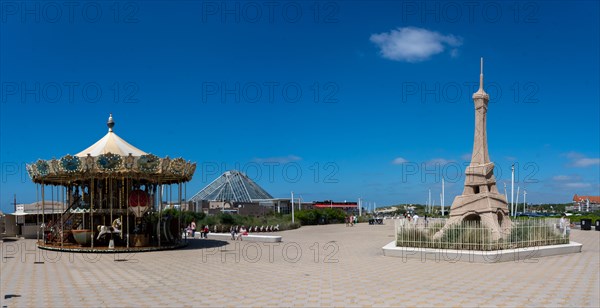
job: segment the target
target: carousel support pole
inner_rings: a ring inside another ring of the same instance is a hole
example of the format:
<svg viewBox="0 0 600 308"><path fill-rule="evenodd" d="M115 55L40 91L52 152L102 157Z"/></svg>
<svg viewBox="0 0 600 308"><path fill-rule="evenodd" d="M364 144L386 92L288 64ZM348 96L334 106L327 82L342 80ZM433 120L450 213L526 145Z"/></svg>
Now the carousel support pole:
<svg viewBox="0 0 600 308"><path fill-rule="evenodd" d="M183 210L182 199L182 191L181 182L179 182L178 185L178 196L180 209L179 210L178 226L180 230L179 235L180 233L179 237L181 240L181 235L182 225L181 221L182 221Z"/></svg>
<svg viewBox="0 0 600 308"><path fill-rule="evenodd" d="M124 183L124 188L126 187L127 191L126 196L127 203L126 204L126 227L127 233L126 238L127 244L126 242L126 247L129 248L130 242L130 236L129 231L130 227L129 220L129 193L131 188L130 186L131 182L129 176L126 183L126 185Z"/></svg>
<svg viewBox="0 0 600 308"><path fill-rule="evenodd" d="M108 192L107 197L109 198L109 202L110 212L110 222L112 226L113 216L113 198L114 194L113 187L113 179L111 178L112 179L107 179L108 183L108 188L107 186Z"/></svg>
<svg viewBox="0 0 600 308"><path fill-rule="evenodd" d="M57 184L56 191L56 202L60 202L61 198L61 191L62 189L60 188L62 184L62 183L58 185ZM57 219L55 209L53 203L53 209L52 218L53 216L52 224L53 226L56 225Z"/></svg>
<svg viewBox="0 0 600 308"><path fill-rule="evenodd" d="M159 198L158 211L159 209L158 218L158 224L157 228L158 232L157 231L158 237L158 246L161 247L161 229L162 209L162 202L163 194L162 190L163 190L162 184L159 183L159 187L160 187L158 196Z"/></svg>
<svg viewBox="0 0 600 308"><path fill-rule="evenodd" d="M111 227L114 220L113 219L113 209L114 205L113 202L114 190L113 188L114 180L115 179L111 178L106 180L110 183L107 189L109 190L108 196L109 200L110 212L110 221ZM110 235L109 245L108 249L114 249L114 245L113 232L111 232Z"/></svg>
<svg viewBox="0 0 600 308"><path fill-rule="evenodd" d="M52 210L50 214L50 223L51 221L53 225L54 223L54 187L50 187L50 203L50 207Z"/></svg>
<svg viewBox="0 0 600 308"><path fill-rule="evenodd" d="M58 233L58 236L60 236L60 242L61 248L64 246L63 241L63 237L62 235L64 232L63 216L65 209L65 204L66 200L65 195L68 197L70 190L70 184L69 182L68 186L63 183L62 196L62 202L60 220L60 229ZM69 191L66 190L69 189Z"/></svg>
<svg viewBox="0 0 600 308"><path fill-rule="evenodd" d="M121 229L119 235L122 241L124 235L123 228L124 225L125 227L125 223L123 221L123 214L122 212L125 193L124 194L125 184L124 177L121 177L121 179L120 183L121 189L119 189L119 219L121 222Z"/></svg>
<svg viewBox="0 0 600 308"><path fill-rule="evenodd" d="M184 183L184 200L186 200L186 209L188 205L187 198L187 183ZM186 227L184 226L186 225L182 226L184 228ZM186 235L187 237L187 232L185 233ZM185 222L183 223L185 224Z"/></svg>
<svg viewBox="0 0 600 308"><path fill-rule="evenodd" d="M91 189L90 196L90 220L91 240L91 246L92 250L94 248L94 244L93 215L94 202L95 182L94 178L92 176L90 187L91 185L90 191Z"/></svg>
<svg viewBox="0 0 600 308"><path fill-rule="evenodd" d="M82 205L82 229L85 229L85 209ZM85 204L85 197L84 199L85 193L85 186L82 186L82 190L81 192L83 201ZM88 187L88 193L89 191L89 185ZM90 201L91 203L91 200Z"/></svg>
<svg viewBox="0 0 600 308"><path fill-rule="evenodd" d="M40 239L39 234L39 196L39 184L36 184L36 204L37 212L36 216L37 236L37 243L39 244Z"/></svg>
<svg viewBox="0 0 600 308"><path fill-rule="evenodd" d="M43 226L45 226L45 188L43 181L42 183L41 189L42 205L42 224L40 227L38 224L38 229L39 229ZM42 236L43 238L44 234L42 231Z"/></svg>
<svg viewBox="0 0 600 308"><path fill-rule="evenodd" d="M110 198L108 188L108 180L106 177L104 180L104 190L103 195L104 193L104 200L105 198L107 202L106 203L102 202L101 204L101 208L103 209L107 209L109 205L109 201L108 198ZM102 219L102 225L106 225L106 216L103 212Z"/></svg>

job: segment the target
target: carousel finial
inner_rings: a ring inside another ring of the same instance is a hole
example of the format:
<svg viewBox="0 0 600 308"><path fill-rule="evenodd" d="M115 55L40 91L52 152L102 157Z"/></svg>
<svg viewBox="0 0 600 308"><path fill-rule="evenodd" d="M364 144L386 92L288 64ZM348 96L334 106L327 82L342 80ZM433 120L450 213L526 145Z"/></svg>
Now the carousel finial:
<svg viewBox="0 0 600 308"><path fill-rule="evenodd" d="M109 132L113 132L113 128L115 124L112 117L112 113L110 113L110 115L108 119L107 125L109 129Z"/></svg>

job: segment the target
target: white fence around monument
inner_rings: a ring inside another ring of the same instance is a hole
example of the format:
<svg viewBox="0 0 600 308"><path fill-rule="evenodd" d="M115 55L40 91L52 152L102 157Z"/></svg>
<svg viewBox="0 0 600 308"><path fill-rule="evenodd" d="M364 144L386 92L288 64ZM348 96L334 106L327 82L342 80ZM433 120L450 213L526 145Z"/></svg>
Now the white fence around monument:
<svg viewBox="0 0 600 308"><path fill-rule="evenodd" d="M446 223L447 219L443 218L430 218L426 221L422 219L415 221L404 219L396 220L395 229L396 247L412 247L425 248L487 251L564 244L569 243L569 226L561 226L559 219L554 218L524 219L513 220L511 231L498 240L493 240L492 230L483 226L479 221L467 221L449 226L439 238L433 238L435 234L443 228Z"/></svg>

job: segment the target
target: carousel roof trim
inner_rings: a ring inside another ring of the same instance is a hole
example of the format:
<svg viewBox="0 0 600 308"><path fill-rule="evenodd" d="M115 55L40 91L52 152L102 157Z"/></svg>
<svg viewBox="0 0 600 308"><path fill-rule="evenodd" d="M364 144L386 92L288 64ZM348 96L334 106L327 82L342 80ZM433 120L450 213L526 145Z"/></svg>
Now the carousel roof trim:
<svg viewBox="0 0 600 308"><path fill-rule="evenodd" d="M130 154L135 157L137 157L148 154L141 150L130 144L117 135L113 132L113 128L115 124L112 117L111 113L107 123L108 128L108 132L105 136L89 147L75 155L79 157L85 157L89 154L94 157L102 154L106 154L110 153L117 154L123 156L127 156Z"/></svg>

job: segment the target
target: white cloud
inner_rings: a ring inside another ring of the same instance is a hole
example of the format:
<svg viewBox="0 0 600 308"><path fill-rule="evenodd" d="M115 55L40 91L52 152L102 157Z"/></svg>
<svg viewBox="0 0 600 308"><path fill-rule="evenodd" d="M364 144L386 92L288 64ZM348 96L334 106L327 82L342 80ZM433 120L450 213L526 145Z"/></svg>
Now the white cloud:
<svg viewBox="0 0 600 308"><path fill-rule="evenodd" d="M579 167L586 167L594 165L599 165L600 163L600 158L582 158L575 160L573 163L574 166Z"/></svg>
<svg viewBox="0 0 600 308"><path fill-rule="evenodd" d="M298 161L302 159L301 157L294 155L287 155L289 156L279 157L258 158L253 158L253 162L262 163L273 163L286 164L286 163Z"/></svg>
<svg viewBox="0 0 600 308"><path fill-rule="evenodd" d="M392 31L375 34L370 35L370 41L376 44L380 49L380 55L384 58L396 61L417 62L425 61L432 56L443 52L448 46L453 48L450 53L452 57L458 56L458 50L455 48L462 45L462 38L451 34L447 35L421 28L413 27L402 27Z"/></svg>
<svg viewBox="0 0 600 308"><path fill-rule="evenodd" d="M551 178L555 181L565 181L572 180L573 178L572 176L564 175L558 175Z"/></svg>
<svg viewBox="0 0 600 308"><path fill-rule="evenodd" d="M570 152L565 155L570 159L571 159L571 165L575 167L587 167L595 165L600 165L600 158L590 158L586 157L582 154L575 152Z"/></svg>
<svg viewBox="0 0 600 308"><path fill-rule="evenodd" d="M589 183L578 182L575 182L571 183L565 183L564 185L565 187L574 188L587 188L591 186L591 184Z"/></svg>
<svg viewBox="0 0 600 308"><path fill-rule="evenodd" d="M392 161L392 164L399 165L397 164L402 164L407 162L409 161L401 157L398 157L396 158Z"/></svg>
<svg viewBox="0 0 600 308"><path fill-rule="evenodd" d="M466 153L462 155L461 154L461 159L465 161L470 161L472 157L472 154L470 153Z"/></svg>

